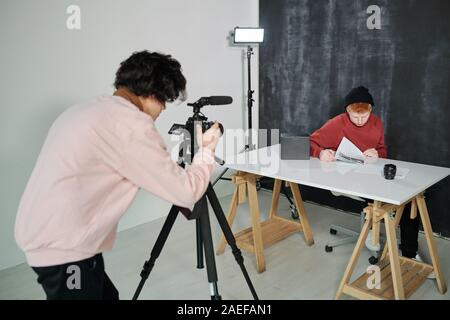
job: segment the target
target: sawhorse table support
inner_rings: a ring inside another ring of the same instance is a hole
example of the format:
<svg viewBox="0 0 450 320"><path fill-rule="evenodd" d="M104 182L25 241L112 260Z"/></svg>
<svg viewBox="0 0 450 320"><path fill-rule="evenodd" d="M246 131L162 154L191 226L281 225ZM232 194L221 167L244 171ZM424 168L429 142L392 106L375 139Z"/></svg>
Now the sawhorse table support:
<svg viewBox="0 0 450 320"><path fill-rule="evenodd" d="M259 273L265 271L265 265L264 248L285 238L292 233L303 231L306 243L310 246L315 243L306 214L299 188L296 183L288 182L290 186L293 196L295 205L299 214L300 223L277 216L277 212L280 194L281 180L275 179L272 197L271 209L267 220L261 222L259 206L257 196L256 181L260 176L248 173L239 172L232 176L232 180L235 185L235 189L232 198L227 218L228 222L231 228L236 215L238 205L245 202L247 192L251 217L251 227L250 227L235 234L236 241L239 248L251 253L255 254L257 270ZM216 252L218 255L223 253L226 245L226 241L223 234Z"/></svg>
<svg viewBox="0 0 450 320"><path fill-rule="evenodd" d="M404 204L400 206L382 203L377 201L365 208L366 220L342 279L336 295L336 299L340 298L343 293L361 299L404 299L409 297L426 279L429 273L435 272L439 293L443 294L448 290L442 273L430 222L424 195L420 194L411 199L411 218L416 217L418 208L432 262L432 265L399 256L395 230L400 221L404 208ZM376 272L380 272L377 282L377 275L370 273L365 273L350 284L350 280L360 254L364 246L371 225L373 225L373 232L379 233L379 224L383 219L385 227L387 240ZM394 217L392 212L397 212Z"/></svg>

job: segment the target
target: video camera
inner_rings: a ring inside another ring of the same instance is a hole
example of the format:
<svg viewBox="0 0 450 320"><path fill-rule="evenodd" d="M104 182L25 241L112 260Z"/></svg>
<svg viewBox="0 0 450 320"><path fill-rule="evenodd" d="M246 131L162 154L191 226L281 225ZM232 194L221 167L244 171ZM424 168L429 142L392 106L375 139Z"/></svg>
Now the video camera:
<svg viewBox="0 0 450 320"><path fill-rule="evenodd" d="M192 136L194 131L195 126L194 125L195 122L200 121L202 128L202 132L207 131L215 123L211 121L207 122L208 118L201 113L200 110L203 106L208 105L224 105L231 104L233 100L231 96L212 96L208 97L203 97L199 99L193 103L186 104L193 107L193 116L189 118L185 125L179 124L174 124L171 128L168 133L171 134L180 135L182 132L182 130L187 130ZM223 125L219 122L219 127L223 135L224 130Z"/></svg>
<svg viewBox="0 0 450 320"><path fill-rule="evenodd" d="M209 97L203 97L193 103L186 104L193 107L193 116L189 117L185 125L181 124L173 124L168 133L175 135L184 135L183 140L180 145L179 152L178 164L184 168L186 164L191 164L194 155L197 151L198 147L196 139L190 137L194 137L195 127L197 123L201 124L202 130L203 133L214 125L213 121L207 122L208 118L201 113L200 110L204 105L223 105L232 103L232 98L228 96L213 96ZM189 209L183 208L178 208L187 219L194 219L196 218ZM222 165L225 163L222 159L215 157L216 162ZM219 128L223 134L224 130L223 125L219 123Z"/></svg>

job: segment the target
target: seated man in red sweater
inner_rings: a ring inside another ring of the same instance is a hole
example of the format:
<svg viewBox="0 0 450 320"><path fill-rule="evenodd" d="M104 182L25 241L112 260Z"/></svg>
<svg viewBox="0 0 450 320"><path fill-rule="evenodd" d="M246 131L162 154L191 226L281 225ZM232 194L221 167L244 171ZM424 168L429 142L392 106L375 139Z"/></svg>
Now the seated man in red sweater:
<svg viewBox="0 0 450 320"><path fill-rule="evenodd" d="M384 141L384 131L382 123L379 117L371 113L373 104L373 99L367 88L359 87L351 90L345 100L347 112L341 114L326 122L324 126L315 131L310 137L311 147L311 156L320 158L320 160L328 162L336 160L334 156L337 149L341 141L344 136L354 144L368 157L386 157L387 153L386 147Z"/></svg>
<svg viewBox="0 0 450 320"><path fill-rule="evenodd" d="M384 130L380 118L371 112L374 105L373 98L368 89L361 86L351 90L345 98L346 112L339 115L326 122L323 126L311 134L310 139L310 153L312 157L318 157L321 161L330 162L335 161L335 152L344 136L360 149L367 157L379 157L384 158L388 155L384 139ZM409 210L411 204L406 204L400 224L401 236L401 245L402 255L409 258L414 258L418 260L422 260L418 254L418 242L419 218L410 219ZM366 241L369 247L370 241Z"/></svg>

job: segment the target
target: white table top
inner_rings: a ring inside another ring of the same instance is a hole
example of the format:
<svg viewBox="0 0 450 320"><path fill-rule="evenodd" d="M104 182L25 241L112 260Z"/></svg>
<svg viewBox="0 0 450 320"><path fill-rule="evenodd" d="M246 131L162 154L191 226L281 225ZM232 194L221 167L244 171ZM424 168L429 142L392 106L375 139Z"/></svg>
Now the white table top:
<svg viewBox="0 0 450 320"><path fill-rule="evenodd" d="M408 162L386 159L372 159L371 163L362 165L339 162L325 163L316 158L310 158L310 160L280 160L280 144L230 156L225 158L225 167L232 169L278 179L346 194L362 197L387 203L399 205L420 193L439 181L450 175L450 168L433 166ZM387 181L382 174L382 167L388 163L394 164L399 168L405 168L410 170L405 177ZM367 169L374 168L379 170L379 174L358 172L363 165Z"/></svg>

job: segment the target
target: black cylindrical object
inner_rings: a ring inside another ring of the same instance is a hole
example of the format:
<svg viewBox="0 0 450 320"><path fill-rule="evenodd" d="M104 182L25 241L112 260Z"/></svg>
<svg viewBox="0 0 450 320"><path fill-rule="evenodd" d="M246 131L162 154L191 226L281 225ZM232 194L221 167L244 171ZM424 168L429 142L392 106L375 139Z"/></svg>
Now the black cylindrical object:
<svg viewBox="0 0 450 320"><path fill-rule="evenodd" d="M384 171L383 169L385 179L392 180L395 178L396 172L396 165L392 164L386 164L384 167Z"/></svg>

